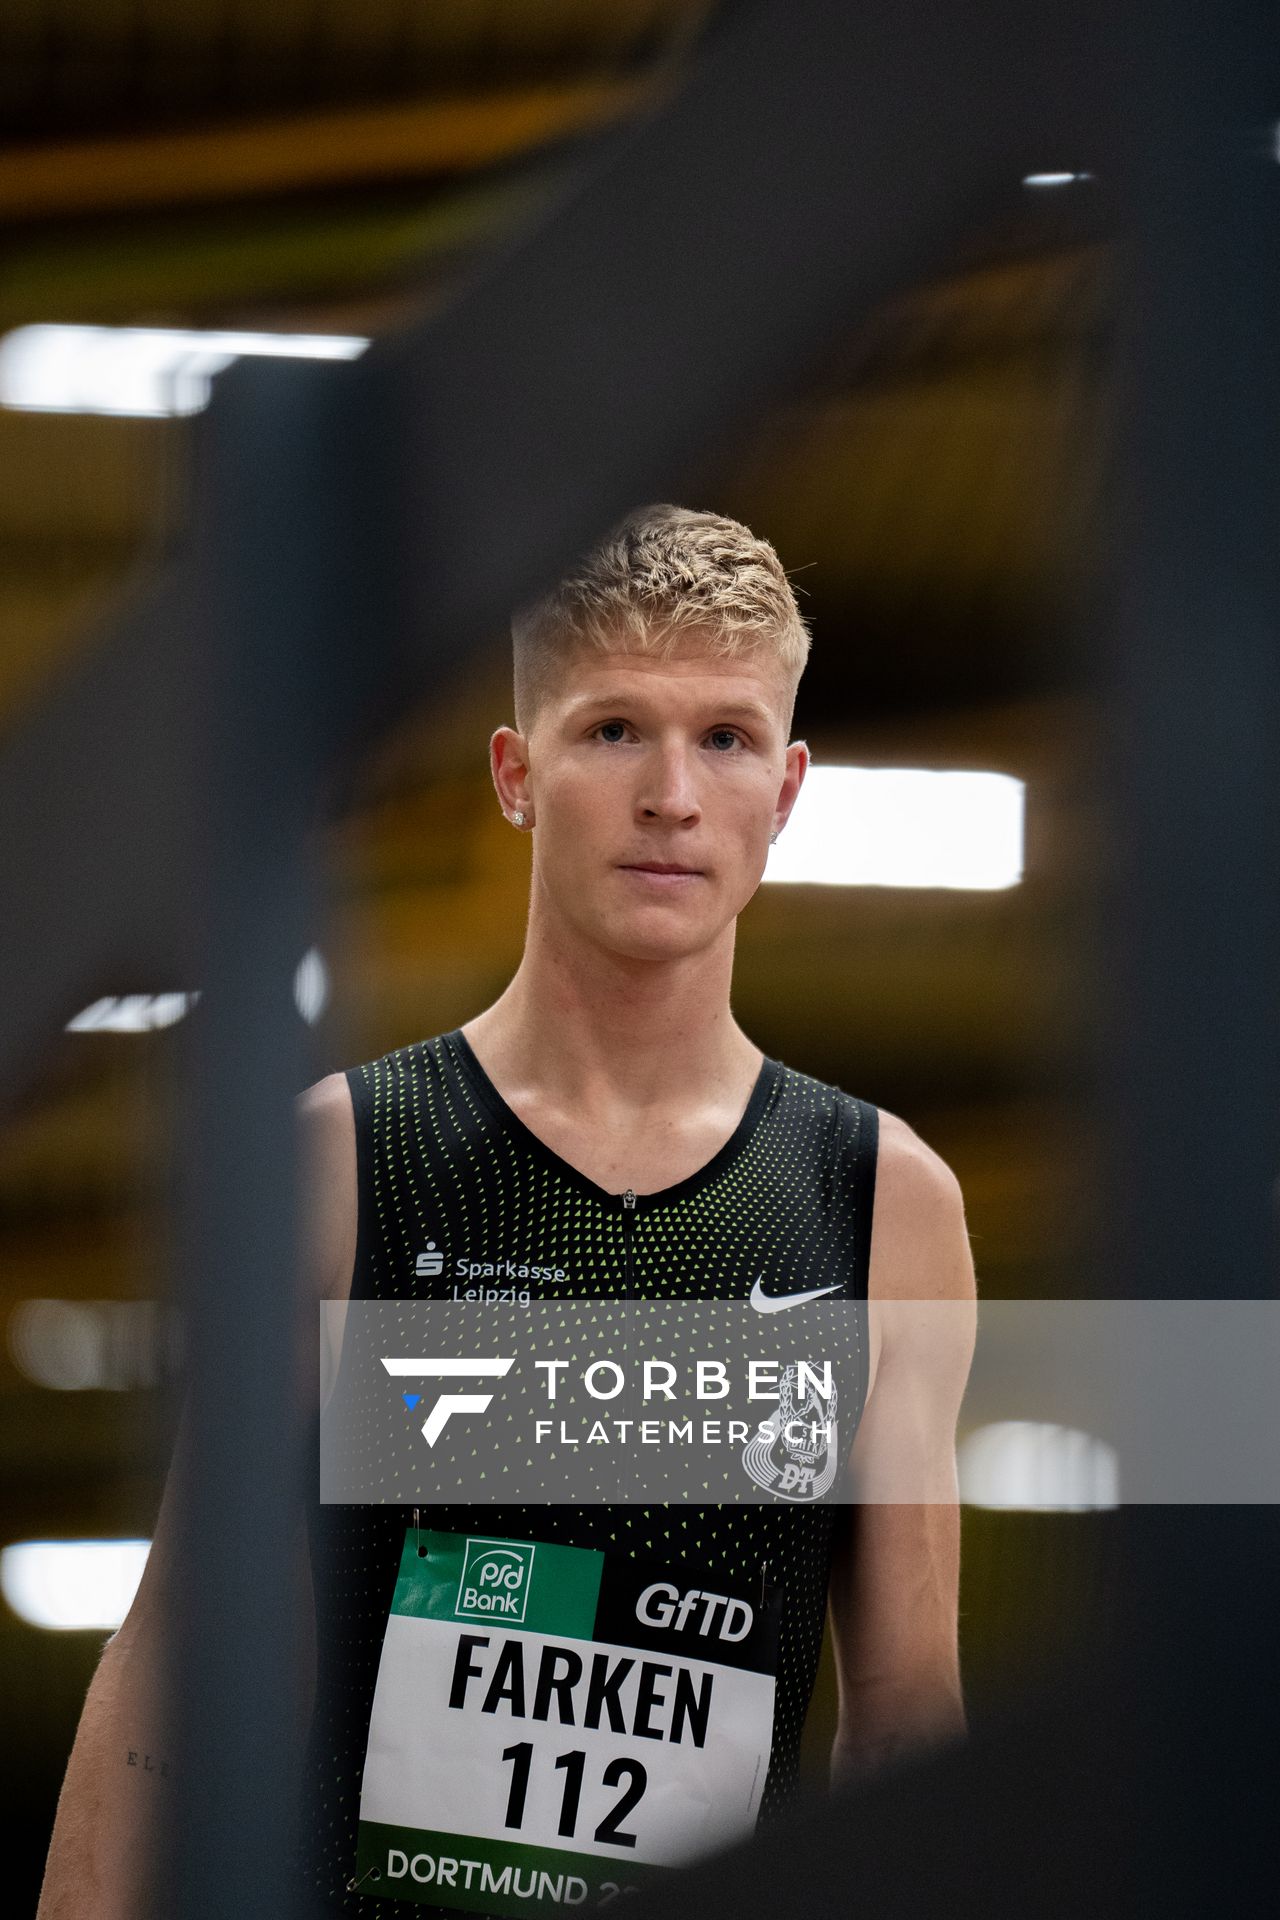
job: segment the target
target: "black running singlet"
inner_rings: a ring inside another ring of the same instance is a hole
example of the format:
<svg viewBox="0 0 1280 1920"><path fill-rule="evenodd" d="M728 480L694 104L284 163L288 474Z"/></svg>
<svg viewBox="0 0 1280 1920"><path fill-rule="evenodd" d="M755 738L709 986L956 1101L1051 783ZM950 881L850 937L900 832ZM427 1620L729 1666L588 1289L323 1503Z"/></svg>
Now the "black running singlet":
<svg viewBox="0 0 1280 1920"><path fill-rule="evenodd" d="M746 1298L761 1274L767 1290L837 1289L841 1298L866 1301L878 1141L877 1107L766 1056L743 1116L730 1138L698 1172L657 1193L625 1196L604 1190L549 1148L521 1121L492 1084L461 1031L453 1030L348 1071L357 1141L358 1230L352 1299L448 1297L460 1261L563 1271L563 1282L520 1281L533 1297ZM784 1808L796 1778L799 1745L820 1655L838 1504L778 1504L423 1508L422 1528L557 1542L688 1564L783 1587L772 1744L759 1815L763 1822ZM398 1902L352 1890L363 1766L382 1642L412 1508L318 1504L313 1501L308 1514L317 1616L318 1674L303 1801L302 1872L322 1911L390 1920ZM866 1315L858 1314L857 1404L840 1423L840 1451L848 1455L867 1394ZM416 1912L437 1920L457 1911L414 1900Z"/></svg>

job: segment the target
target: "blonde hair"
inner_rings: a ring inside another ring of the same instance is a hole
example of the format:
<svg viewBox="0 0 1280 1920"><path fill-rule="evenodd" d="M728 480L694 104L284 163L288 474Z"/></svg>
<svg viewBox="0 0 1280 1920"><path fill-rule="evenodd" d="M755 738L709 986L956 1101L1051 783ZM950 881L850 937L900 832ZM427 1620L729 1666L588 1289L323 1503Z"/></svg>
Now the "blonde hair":
<svg viewBox="0 0 1280 1920"><path fill-rule="evenodd" d="M779 665L791 691L785 723L789 729L798 684L812 643L787 576L774 547L737 520L662 503L635 510L619 523L544 596L516 613L512 621L516 725L524 733L575 649L626 650L668 659L695 633L699 650L724 656L766 655Z"/></svg>

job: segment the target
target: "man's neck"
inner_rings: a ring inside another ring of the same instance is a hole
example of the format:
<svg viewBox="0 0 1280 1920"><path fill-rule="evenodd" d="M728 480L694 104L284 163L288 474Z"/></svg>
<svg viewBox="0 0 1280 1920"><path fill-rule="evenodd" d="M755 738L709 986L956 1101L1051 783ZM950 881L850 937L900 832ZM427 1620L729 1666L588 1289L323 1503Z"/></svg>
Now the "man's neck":
<svg viewBox="0 0 1280 1920"><path fill-rule="evenodd" d="M502 1092L513 1090L564 1111L607 1118L621 1110L675 1112L746 1093L758 1072L762 1055L734 1021L730 1006L734 927L714 949L675 960L650 963L597 951L587 954L531 936L517 973L496 1002L466 1025L466 1034Z"/></svg>

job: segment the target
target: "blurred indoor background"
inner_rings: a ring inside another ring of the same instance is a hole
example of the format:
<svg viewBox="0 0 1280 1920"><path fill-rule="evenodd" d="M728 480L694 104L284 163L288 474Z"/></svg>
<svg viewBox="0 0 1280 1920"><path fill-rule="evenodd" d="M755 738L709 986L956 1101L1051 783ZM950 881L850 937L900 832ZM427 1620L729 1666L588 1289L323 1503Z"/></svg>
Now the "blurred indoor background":
<svg viewBox="0 0 1280 1920"><path fill-rule="evenodd" d="M1024 784L1022 871L1005 885L763 885L740 924L734 1009L764 1050L904 1116L953 1166L965 1192L981 1298L1087 1295L1092 1175L1088 1039L1091 898L1100 839L1090 775L1097 717L1089 690L1090 530L1107 453L1108 245L1092 220L1082 156L1051 154L942 279L901 292L718 459L691 505L735 514L774 542L793 575L815 639L795 718L817 765L994 771ZM564 190L597 135L662 96L728 11L699 0L349 0L10 0L1 20L0 345L27 326L212 330L365 339L454 294L492 249ZM164 1251L174 1039L197 981L101 978L0 1124L0 1543L147 1539L161 1487ZM330 831L331 911L320 954L298 982L323 1073L463 1022L501 992L521 954L529 846L504 823L486 771L488 733L511 716L506 635L498 633L464 678L379 744ZM184 524L189 415L91 410L104 401L23 390L14 355L0 413L0 728L9 731ZM972 1718L1000 1705L1105 1629L1109 1516L985 1493L964 1510L961 1656ZM107 1630L49 1624L59 1601L18 1589L10 1556L0 1619L0 1713L18 1836L9 1882L30 1911L76 1718ZM826 1658L806 1741L811 1773L820 1778L835 1716Z"/></svg>

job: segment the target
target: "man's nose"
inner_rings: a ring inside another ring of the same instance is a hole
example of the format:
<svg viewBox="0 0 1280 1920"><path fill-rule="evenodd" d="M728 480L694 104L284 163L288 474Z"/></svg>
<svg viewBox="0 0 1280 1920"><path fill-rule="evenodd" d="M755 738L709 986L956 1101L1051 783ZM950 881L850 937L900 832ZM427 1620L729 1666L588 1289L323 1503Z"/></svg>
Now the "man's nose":
<svg viewBox="0 0 1280 1920"><path fill-rule="evenodd" d="M689 753L684 747L674 745L656 750L646 760L645 773L639 797L639 811L648 816L673 821L680 821L697 815L700 811L695 772Z"/></svg>

